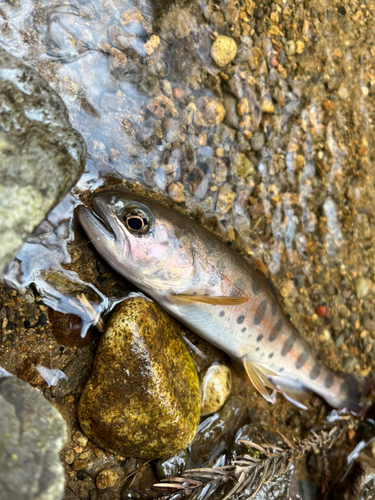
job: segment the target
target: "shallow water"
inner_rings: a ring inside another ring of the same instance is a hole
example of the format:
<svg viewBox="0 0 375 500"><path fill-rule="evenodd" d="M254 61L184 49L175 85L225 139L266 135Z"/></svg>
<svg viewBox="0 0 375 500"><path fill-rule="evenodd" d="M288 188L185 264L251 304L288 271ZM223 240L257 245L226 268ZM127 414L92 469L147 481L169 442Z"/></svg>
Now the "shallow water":
<svg viewBox="0 0 375 500"><path fill-rule="evenodd" d="M34 282L47 303L59 311L81 315L86 330L92 319L79 311L78 292L84 290L95 313L100 314L110 309L122 294L107 298L86 276L73 253L84 253L86 242L74 242L73 209L110 176L137 182L151 191L169 196L202 221L218 220L218 230L227 240L269 274L282 296L285 311L332 368L367 374L374 366L374 287L374 185L375 49L373 42L375 2L305 1L188 2L184 8L174 8L169 4L99 0L92 2L8 2L0 4L0 45L39 71L64 100L73 126L83 135L88 148L86 172L71 193L48 215L47 220L26 243L4 278L20 288ZM210 57L211 43L217 35L231 36L239 48L234 62L221 70ZM63 286L51 288L51 269L77 285L73 293Z"/></svg>
<svg viewBox="0 0 375 500"><path fill-rule="evenodd" d="M103 184L104 175L114 175L132 182L139 181L152 192L161 192L182 203L189 212L217 218L228 242L264 264L284 296L286 309L293 298L292 317L301 326L301 313L308 317L308 330L317 333L331 351L338 336L314 311L323 303L330 321L349 325L343 340L349 340L349 329L369 330L363 323L372 303L373 185L371 167L373 156L374 79L375 73L372 41L373 2L342 7L340 2L323 2L229 3L222 7L208 3L199 7L163 9L146 2L131 3L100 1L57 5L53 2L3 3L1 10L1 45L41 72L67 104L72 125L84 136L88 149L87 171L69 196L49 214L48 219L20 252L21 267L12 265L7 278L14 283L36 281L42 293L49 295L39 277L40 270L70 262L67 244L73 238L71 220L73 210L83 196ZM234 63L221 70L210 57L210 45L217 34L230 35L237 42L238 50ZM369 282L370 293L363 305L355 296L355 278L363 275ZM226 111L225 122L217 123L223 100ZM208 99L218 114L207 112ZM152 35L157 37L154 50L149 45ZM363 359L354 366L363 367Z"/></svg>

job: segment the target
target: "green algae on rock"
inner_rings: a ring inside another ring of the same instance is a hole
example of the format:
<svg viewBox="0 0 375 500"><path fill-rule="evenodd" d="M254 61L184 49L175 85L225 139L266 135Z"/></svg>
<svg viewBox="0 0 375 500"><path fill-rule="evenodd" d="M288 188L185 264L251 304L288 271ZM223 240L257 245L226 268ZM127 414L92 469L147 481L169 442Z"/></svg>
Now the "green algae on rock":
<svg viewBox="0 0 375 500"><path fill-rule="evenodd" d="M198 377L194 365L180 336L178 323L154 303L142 297L132 297L119 304L112 316L101 339L94 363L93 372L82 394L79 404L79 418L82 429L90 439L103 448L116 452L126 457L137 457L145 459L152 459L168 455L172 455L188 446L196 434L200 413L200 394Z"/></svg>

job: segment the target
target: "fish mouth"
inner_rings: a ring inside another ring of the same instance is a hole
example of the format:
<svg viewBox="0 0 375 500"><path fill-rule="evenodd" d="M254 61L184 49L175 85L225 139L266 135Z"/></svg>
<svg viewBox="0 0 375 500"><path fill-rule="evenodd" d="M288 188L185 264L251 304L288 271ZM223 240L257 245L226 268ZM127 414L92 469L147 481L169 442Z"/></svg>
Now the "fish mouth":
<svg viewBox="0 0 375 500"><path fill-rule="evenodd" d="M89 210L86 206L82 205L77 207L77 215L80 223L85 232L98 251L105 259L117 253L116 248L116 243L119 237L119 233L116 229L116 217L111 212L108 206L105 205L102 200L95 197L92 200L94 211Z"/></svg>
<svg viewBox="0 0 375 500"><path fill-rule="evenodd" d="M116 237L116 233L114 229L114 225L112 219L115 217L111 213L108 207L103 201L102 199L94 194L92 198L92 203L94 210L94 215L97 219L99 224L100 224L110 233L112 237Z"/></svg>

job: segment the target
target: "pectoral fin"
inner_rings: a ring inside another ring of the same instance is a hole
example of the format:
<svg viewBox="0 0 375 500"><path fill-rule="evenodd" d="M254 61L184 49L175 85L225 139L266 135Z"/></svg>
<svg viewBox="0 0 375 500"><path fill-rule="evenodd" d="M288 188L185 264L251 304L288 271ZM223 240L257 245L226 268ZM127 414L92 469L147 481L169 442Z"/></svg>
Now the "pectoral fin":
<svg viewBox="0 0 375 500"><path fill-rule="evenodd" d="M248 301L250 297L241 297L219 296L192 295L188 294L171 294L171 297L180 301L193 302L204 303L214 305L220 305L224 306L229 305L237 305L242 304Z"/></svg>
<svg viewBox="0 0 375 500"><path fill-rule="evenodd" d="M269 402L275 404L275 392L271 395L266 388L267 386L274 391L278 390L276 386L268 379L266 375L272 375L273 373L263 368L256 364L246 360L243 360L244 367L250 380L254 386L263 397Z"/></svg>

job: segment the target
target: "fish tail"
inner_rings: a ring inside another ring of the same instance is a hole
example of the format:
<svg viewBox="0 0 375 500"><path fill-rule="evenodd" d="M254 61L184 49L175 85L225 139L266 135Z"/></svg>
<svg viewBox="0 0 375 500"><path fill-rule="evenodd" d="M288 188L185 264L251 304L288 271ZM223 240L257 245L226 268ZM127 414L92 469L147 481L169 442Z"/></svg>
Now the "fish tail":
<svg viewBox="0 0 375 500"><path fill-rule="evenodd" d="M340 403L332 406L334 406L347 409L358 416L364 416L369 406L368 398L371 390L375 388L375 382L374 375L372 375L365 377L349 374L338 374L343 381L341 386L343 399L340 398Z"/></svg>

